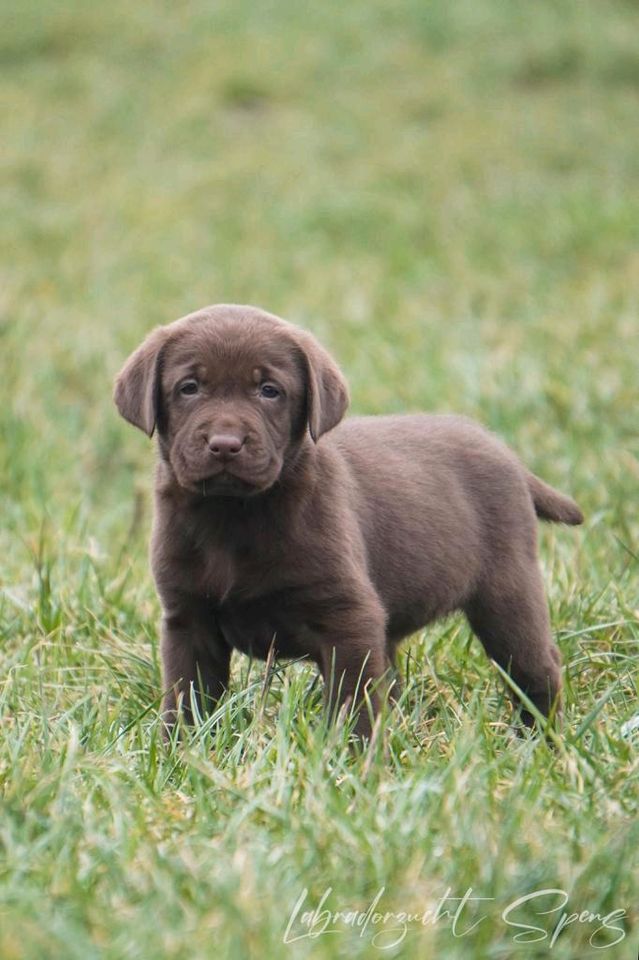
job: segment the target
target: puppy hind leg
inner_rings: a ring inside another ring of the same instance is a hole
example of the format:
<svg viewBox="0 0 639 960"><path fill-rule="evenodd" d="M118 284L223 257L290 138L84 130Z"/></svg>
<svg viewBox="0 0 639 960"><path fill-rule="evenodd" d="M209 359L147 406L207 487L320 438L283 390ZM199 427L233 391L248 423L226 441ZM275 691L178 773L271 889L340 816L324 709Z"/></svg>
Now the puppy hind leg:
<svg viewBox="0 0 639 960"><path fill-rule="evenodd" d="M471 627L482 643L488 655L502 667L539 711L547 718L552 712L559 713L561 708L560 694L561 686L560 653L552 638L548 611L540 572L536 563L527 564L513 587L512 574L508 578L510 586L504 591L495 588L495 581L476 595L465 610ZM523 723L531 728L534 724L534 716L522 704L520 716Z"/></svg>

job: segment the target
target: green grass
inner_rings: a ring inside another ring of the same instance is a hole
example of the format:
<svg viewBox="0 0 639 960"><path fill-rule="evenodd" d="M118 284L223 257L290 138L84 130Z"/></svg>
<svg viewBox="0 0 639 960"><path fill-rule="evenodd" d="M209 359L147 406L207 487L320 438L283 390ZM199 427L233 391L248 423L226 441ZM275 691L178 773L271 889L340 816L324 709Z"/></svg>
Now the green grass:
<svg viewBox="0 0 639 960"><path fill-rule="evenodd" d="M0 45L4 90L3 162L8 184L0 230L11 255L2 294L0 692L0 954L1 960L316 957L635 958L639 941L639 731L623 737L622 725L637 714L639 649L637 362L639 354L639 95L638 6L622 0L325 2L58 3L29 0L6 14ZM253 302L307 326L337 355L350 381L355 411L451 410L474 415L504 437L537 473L575 496L588 517L582 530L542 529L541 550L553 625L565 661L566 723L560 744L510 737L504 686L459 618L440 623L405 646L406 695L367 753L349 752L345 732L323 726L320 687L311 669L298 664L265 676L263 665L234 661L233 689L218 713L169 751L159 741L158 605L147 565L152 452L144 437L118 420L110 398L112 376L148 328L214 301ZM357 926L336 920L332 934L300 922L330 888L325 909L365 911L382 889L379 912L423 914L446 896L488 898L438 922ZM561 912L559 896L527 903L510 920L541 927L547 938L522 945L501 914L516 899L549 887L566 891L565 913L625 911L622 942L607 949L597 921L572 922L550 946ZM284 943L287 924L305 889L308 893Z"/></svg>

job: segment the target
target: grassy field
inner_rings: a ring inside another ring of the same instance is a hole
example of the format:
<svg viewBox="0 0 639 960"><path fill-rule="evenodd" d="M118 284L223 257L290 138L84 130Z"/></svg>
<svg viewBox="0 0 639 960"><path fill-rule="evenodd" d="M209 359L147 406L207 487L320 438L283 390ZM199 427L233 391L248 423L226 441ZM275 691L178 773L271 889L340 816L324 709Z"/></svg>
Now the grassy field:
<svg viewBox="0 0 639 960"><path fill-rule="evenodd" d="M0 698L0 957L4 960L153 960L266 957L537 958L636 957L639 940L639 734L622 726L638 713L639 639L637 361L639 354L639 7L628 0L467 0L256 3L242 0L90 4L28 0L5 14L0 50L4 86L3 163L8 184L0 229L11 257L2 284ZM349 753L344 733L324 727L314 670L296 664L265 676L262 665L235 660L233 684L214 729L209 719L172 751L159 741L158 607L146 559L150 514L151 443L119 420L111 402L111 378L148 328L215 301L254 302L312 329L341 361L357 412L448 410L474 415L505 438L537 473L576 497L588 518L581 530L543 528L540 545L552 620L565 663L566 729L555 749L528 737L512 740L503 685L460 618L440 623L405 646L406 697L364 755Z"/></svg>

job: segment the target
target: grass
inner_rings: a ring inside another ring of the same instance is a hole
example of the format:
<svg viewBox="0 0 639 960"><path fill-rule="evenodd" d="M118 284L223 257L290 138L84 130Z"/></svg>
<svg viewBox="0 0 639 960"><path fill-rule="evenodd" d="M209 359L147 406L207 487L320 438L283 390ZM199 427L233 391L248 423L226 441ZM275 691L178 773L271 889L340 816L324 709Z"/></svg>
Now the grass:
<svg viewBox="0 0 639 960"><path fill-rule="evenodd" d="M5 205L0 227L12 256L2 287L1 487L0 955L3 959L332 957L635 958L639 941L638 735L622 727L637 714L639 645L637 374L639 347L639 257L638 8L620 0L365 2L308 4L230 2L66 4L29 0L7 15L0 46L4 83ZM118 420L110 399L111 378L146 329L214 301L254 302L311 328L338 357L350 381L355 411L452 410L476 416L509 441L535 471L575 496L588 517L582 530L542 529L542 560L552 619L565 664L566 726L559 744L510 737L504 686L460 619L440 623L405 646L406 697L368 752L349 752L345 730L325 728L315 673L299 664L273 671L237 658L230 696L178 746L165 751L158 736L158 606L147 565L152 452L143 437ZM372 902L388 919L328 918L323 911L365 911ZM566 891L513 906L519 898L547 889Z"/></svg>

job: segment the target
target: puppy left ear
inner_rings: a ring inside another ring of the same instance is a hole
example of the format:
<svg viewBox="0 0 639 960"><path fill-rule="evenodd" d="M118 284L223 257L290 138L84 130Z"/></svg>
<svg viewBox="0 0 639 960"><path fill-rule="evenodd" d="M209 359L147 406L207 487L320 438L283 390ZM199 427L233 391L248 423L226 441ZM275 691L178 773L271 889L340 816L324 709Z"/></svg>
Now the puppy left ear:
<svg viewBox="0 0 639 960"><path fill-rule="evenodd" d="M348 387L342 374L335 362L314 337L307 334L303 336L302 345L306 362L307 384L306 402L309 433L314 443L324 434L337 425L343 417L349 403Z"/></svg>
<svg viewBox="0 0 639 960"><path fill-rule="evenodd" d="M128 359L116 379L114 390L114 401L122 417L145 432L150 438L153 434L159 413L160 397L160 369L162 348L166 341L166 330L162 326L152 331L144 341Z"/></svg>

